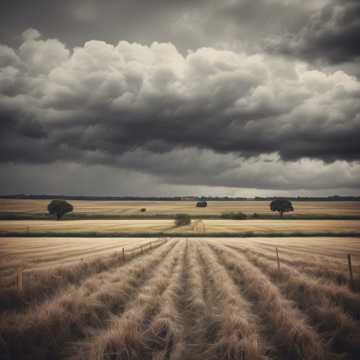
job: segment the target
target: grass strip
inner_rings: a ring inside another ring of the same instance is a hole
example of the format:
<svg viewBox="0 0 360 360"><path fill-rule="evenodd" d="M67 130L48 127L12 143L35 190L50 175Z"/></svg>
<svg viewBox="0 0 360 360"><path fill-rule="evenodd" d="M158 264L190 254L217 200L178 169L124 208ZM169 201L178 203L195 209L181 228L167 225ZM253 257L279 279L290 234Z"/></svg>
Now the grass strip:
<svg viewBox="0 0 360 360"><path fill-rule="evenodd" d="M180 232L176 233L162 232L138 232L134 233L124 232L8 232L0 232L0 237L62 237L81 238L85 237L92 238L103 237L110 238L115 237L136 238L140 237L145 238L164 237L169 238L186 237L207 238L211 237L218 238L229 238L266 237L280 238L293 237L360 237L360 232L282 232L258 232L218 232L198 233Z"/></svg>
<svg viewBox="0 0 360 360"><path fill-rule="evenodd" d="M234 212L218 214L188 214L193 219L209 219L214 220L218 219L237 220L241 221L242 220L283 220L360 220L360 215L340 215L318 214L297 214L285 215L282 217L276 214L264 214L260 213L246 214ZM157 214L159 213L131 214L126 215L120 214L86 213L74 213L72 214L68 214L63 217L62 221L71 220L126 220L159 219L163 220L170 219L175 219L177 214ZM32 213L34 214L17 212L0 212L0 220L54 220L54 217L46 213Z"/></svg>

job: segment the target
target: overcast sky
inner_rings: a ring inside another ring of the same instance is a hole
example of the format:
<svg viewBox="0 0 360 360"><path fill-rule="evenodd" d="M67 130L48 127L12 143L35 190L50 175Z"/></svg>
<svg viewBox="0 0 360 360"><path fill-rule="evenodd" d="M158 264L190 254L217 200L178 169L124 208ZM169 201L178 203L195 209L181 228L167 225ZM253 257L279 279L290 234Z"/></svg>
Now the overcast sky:
<svg viewBox="0 0 360 360"><path fill-rule="evenodd" d="M53 1L1 0L0 8L0 193L37 193L96 195L228 195L232 196L360 194L360 1L356 0L116 0L75 0Z"/></svg>

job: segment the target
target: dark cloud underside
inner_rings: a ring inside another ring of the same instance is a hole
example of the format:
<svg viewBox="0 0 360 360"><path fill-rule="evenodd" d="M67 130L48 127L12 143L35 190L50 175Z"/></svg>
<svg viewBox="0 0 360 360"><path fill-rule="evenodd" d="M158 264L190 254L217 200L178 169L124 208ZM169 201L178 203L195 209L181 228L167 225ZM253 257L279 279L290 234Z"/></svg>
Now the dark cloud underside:
<svg viewBox="0 0 360 360"><path fill-rule="evenodd" d="M325 62L338 63L349 61L358 60L360 56L360 2L357 0L332 0L331 2L318 11L314 13L298 32L290 33L284 37L278 37L268 48L274 51L299 57L303 57L310 61L315 59L319 59Z"/></svg>

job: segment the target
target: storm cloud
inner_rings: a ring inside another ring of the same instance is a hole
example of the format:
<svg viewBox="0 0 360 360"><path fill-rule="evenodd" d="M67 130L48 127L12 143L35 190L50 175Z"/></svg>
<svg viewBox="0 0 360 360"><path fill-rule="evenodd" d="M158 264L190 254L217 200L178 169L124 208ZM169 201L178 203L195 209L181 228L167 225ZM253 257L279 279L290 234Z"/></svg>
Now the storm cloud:
<svg viewBox="0 0 360 360"><path fill-rule="evenodd" d="M309 68L305 63L297 63L261 54L247 54L209 48L201 48L184 56L170 43L154 43L150 46L120 41L116 46L100 41L91 41L70 50L57 39L42 39L38 31L29 28L24 34L24 41L17 50L3 45L0 49L1 70L0 75L1 91L0 104L1 130L0 161L43 163L67 159L96 163L112 162L124 153L138 149L159 153L187 147L210 150L221 153L235 153L244 158L276 153L284 160L297 160L303 158L317 159L329 162L338 160L359 161L360 150L358 143L360 132L360 81L341 71L329 74Z"/></svg>
<svg viewBox="0 0 360 360"><path fill-rule="evenodd" d="M325 62L334 63L338 63L358 60L360 56L360 2L357 0L331 0L329 3L314 13L306 23L295 33L288 32L287 36L280 36L269 42L268 48L276 53L282 53L305 58L311 61L315 59L319 59Z"/></svg>
<svg viewBox="0 0 360 360"><path fill-rule="evenodd" d="M40 0L35 3L4 0L0 5L0 145L0 193L25 192L112 195L173 195L190 194L251 196L256 195L330 195L335 193L358 194L360 173L360 148L358 141L360 133L359 4L357 0L197 0L105 1L85 0L54 2Z"/></svg>

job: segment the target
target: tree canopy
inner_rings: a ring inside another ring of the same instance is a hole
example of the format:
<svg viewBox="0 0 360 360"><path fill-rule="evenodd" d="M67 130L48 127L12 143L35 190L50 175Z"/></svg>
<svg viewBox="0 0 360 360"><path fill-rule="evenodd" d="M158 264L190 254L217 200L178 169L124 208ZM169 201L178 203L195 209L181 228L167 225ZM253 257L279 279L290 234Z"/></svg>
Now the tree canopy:
<svg viewBox="0 0 360 360"><path fill-rule="evenodd" d="M73 206L65 200L57 199L56 200L52 200L48 205L48 211L50 215L55 215L58 221L59 220L65 215L65 214L73 211Z"/></svg>
<svg viewBox="0 0 360 360"><path fill-rule="evenodd" d="M279 198L272 201L270 205L271 211L277 211L279 212L281 217L282 217L284 212L290 212L294 211L293 205L292 205L291 201L287 199L283 199Z"/></svg>

